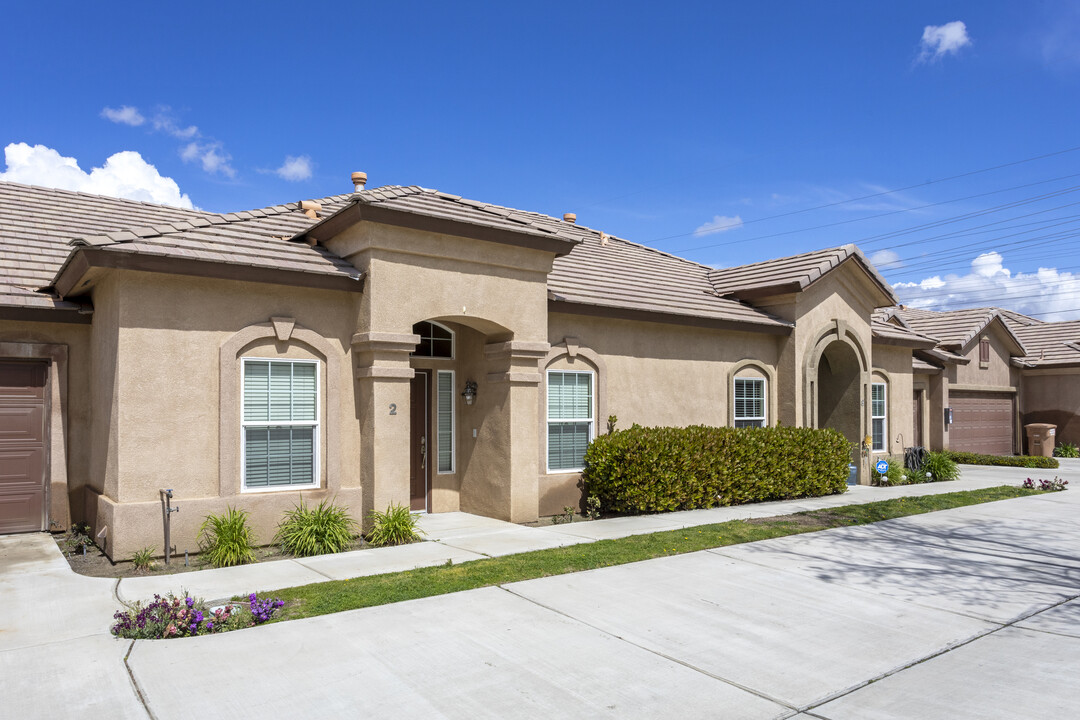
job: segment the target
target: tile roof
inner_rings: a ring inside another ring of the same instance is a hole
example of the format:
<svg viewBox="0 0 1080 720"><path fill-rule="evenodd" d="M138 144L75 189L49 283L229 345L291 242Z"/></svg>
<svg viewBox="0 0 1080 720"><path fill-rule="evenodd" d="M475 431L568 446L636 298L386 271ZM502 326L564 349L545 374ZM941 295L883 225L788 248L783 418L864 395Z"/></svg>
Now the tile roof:
<svg viewBox="0 0 1080 720"><path fill-rule="evenodd" d="M890 286L854 244L729 268L716 269L710 272L709 277L716 291L722 295L759 294L772 290L783 292L803 289L851 258L857 259L883 293L895 303L897 299Z"/></svg>
<svg viewBox="0 0 1080 720"><path fill-rule="evenodd" d="M286 238L313 222L298 210L298 202L238 213L221 214L0 181L0 305L72 309L78 306L38 291L50 285L71 254L73 247L98 247L114 251L210 260L236 264L315 272L356 274L356 269L322 249L287 242ZM323 213L333 212L351 196L347 195L322 199Z"/></svg>
<svg viewBox="0 0 1080 720"><path fill-rule="evenodd" d="M902 320L905 325L915 331L938 339L943 346L951 348L963 348L979 334L993 319L1000 319L1005 330L1022 349L1023 344L1006 321L998 308L978 308L949 311L936 311L906 307L900 307L891 310L894 316Z"/></svg>
<svg viewBox="0 0 1080 720"><path fill-rule="evenodd" d="M1080 320L1060 322L1041 322L1014 328L1015 334L1020 338L1028 352L1024 360L1025 365L1041 367L1070 364L1080 364Z"/></svg>
<svg viewBox="0 0 1080 720"><path fill-rule="evenodd" d="M553 268L548 277L549 296L552 300L602 307L617 308L776 327L790 327L787 322L735 300L717 297L708 279L709 267L609 235L597 230L539 213L517 210L424 188L391 186L362 191L358 196L361 202L435 217L547 237L556 237L578 243L569 254L555 258Z"/></svg>
<svg viewBox="0 0 1080 720"><path fill-rule="evenodd" d="M904 344L910 343L916 345L937 344L937 339L912 330L902 325L889 322L881 313L875 313L871 319L871 328L873 337L888 341L894 341Z"/></svg>

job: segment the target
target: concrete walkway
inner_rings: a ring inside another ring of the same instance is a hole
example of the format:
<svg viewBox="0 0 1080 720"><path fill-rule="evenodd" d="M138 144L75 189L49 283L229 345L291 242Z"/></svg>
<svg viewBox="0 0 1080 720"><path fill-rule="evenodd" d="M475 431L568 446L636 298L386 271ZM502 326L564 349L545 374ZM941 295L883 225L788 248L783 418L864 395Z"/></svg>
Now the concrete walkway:
<svg viewBox="0 0 1080 720"><path fill-rule="evenodd" d="M896 497L925 495L990 487L1003 484L1019 484L1024 477L1018 474L986 472L986 468L970 468L958 481L886 488L855 486L842 495L652 515L615 518L540 527L525 526L460 512L421 515L420 524L427 542L398 547L360 550L311 558L279 560L232 568L209 569L168 576L150 576L121 579L115 589L121 601L147 600L157 594L186 592L208 600L222 600L256 591L261 592L326 581L373 575L479 559L661 531L686 528L732 520L767 517L838 506L872 502ZM1080 469L1075 484L1080 486Z"/></svg>
<svg viewBox="0 0 1080 720"><path fill-rule="evenodd" d="M1080 614L1080 462L1058 471L1075 490L726 548L290 622L218 636L169 641L117 641L107 635L115 582L72 574L47 535L0 537L0 672L5 681L0 718L34 718L76 713L86 717L172 718L234 716L296 717L407 715L446 718L504 717L959 718L1074 717L1080 708ZM435 557L404 556L416 548L483 557L535 536L538 543L565 543L667 528L608 521L541 528L507 528L481 518L432 516L424 520L436 541L384 551L371 564L306 570L324 575L433 563ZM729 519L728 511L768 515L899 495L962 489L951 483L888 489L856 488L849 496L642 518L683 527ZM1055 472L966 468L964 485L1016 484L1028 475L1050 478ZM223 595L242 582L264 582L282 576L218 577Z"/></svg>

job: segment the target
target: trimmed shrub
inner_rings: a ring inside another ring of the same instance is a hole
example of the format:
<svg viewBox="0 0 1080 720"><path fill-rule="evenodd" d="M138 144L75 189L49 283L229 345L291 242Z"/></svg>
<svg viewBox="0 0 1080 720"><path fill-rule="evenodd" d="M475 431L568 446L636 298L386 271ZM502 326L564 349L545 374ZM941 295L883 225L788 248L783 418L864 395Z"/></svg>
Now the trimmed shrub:
<svg viewBox="0 0 1080 720"><path fill-rule="evenodd" d="M255 561L253 541L253 531L247 523L248 512L229 506L222 515L211 514L206 517L199 530L198 540L201 551L214 567L228 567Z"/></svg>
<svg viewBox="0 0 1080 720"><path fill-rule="evenodd" d="M845 490L852 445L836 430L781 427L736 429L728 427L634 427L594 438L586 451L583 478L586 494L599 498L601 511L628 514L671 511L841 493Z"/></svg>
<svg viewBox="0 0 1080 720"><path fill-rule="evenodd" d="M1015 467L1054 469L1059 467L1058 461L1054 458L1039 456L1007 456L985 455L967 452L944 451L942 454L957 463L965 464Z"/></svg>
<svg viewBox="0 0 1080 720"><path fill-rule="evenodd" d="M332 502L321 501L318 506L311 508L305 505L301 499L300 504L285 512L284 518L278 527L272 542L281 545L284 552L300 557L342 552L349 548L358 533L357 523L348 513L347 509Z"/></svg>

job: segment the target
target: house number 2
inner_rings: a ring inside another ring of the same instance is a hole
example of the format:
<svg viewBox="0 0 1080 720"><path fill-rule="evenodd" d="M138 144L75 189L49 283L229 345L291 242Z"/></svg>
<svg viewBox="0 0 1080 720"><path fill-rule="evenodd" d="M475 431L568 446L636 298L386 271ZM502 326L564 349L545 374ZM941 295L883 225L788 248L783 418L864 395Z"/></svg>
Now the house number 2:
<svg viewBox="0 0 1080 720"><path fill-rule="evenodd" d="M390 403L389 406L389 415L393 416L397 414L397 407L396 403Z"/></svg>

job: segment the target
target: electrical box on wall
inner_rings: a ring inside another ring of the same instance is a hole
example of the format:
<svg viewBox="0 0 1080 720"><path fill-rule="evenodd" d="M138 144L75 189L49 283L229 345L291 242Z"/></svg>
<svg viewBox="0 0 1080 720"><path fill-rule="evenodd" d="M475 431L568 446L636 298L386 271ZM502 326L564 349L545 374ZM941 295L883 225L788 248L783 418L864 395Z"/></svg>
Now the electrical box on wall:
<svg viewBox="0 0 1080 720"><path fill-rule="evenodd" d="M944 410L944 423L947 427L953 423L953 409L950 407L945 407Z"/></svg>

